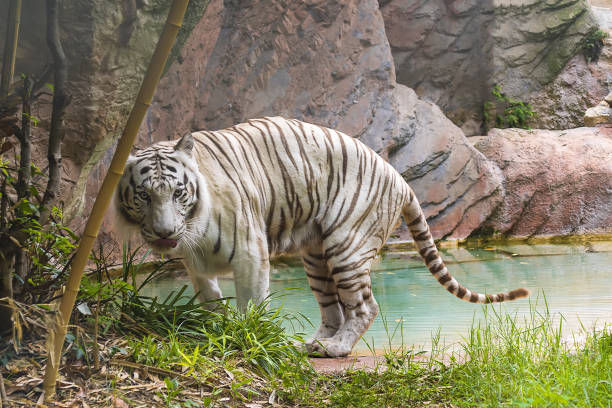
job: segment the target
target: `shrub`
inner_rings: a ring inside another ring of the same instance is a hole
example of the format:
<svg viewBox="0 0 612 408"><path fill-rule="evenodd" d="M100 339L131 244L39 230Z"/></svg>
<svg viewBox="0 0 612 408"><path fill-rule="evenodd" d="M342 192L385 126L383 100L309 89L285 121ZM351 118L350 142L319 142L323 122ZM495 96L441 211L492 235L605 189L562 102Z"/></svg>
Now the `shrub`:
<svg viewBox="0 0 612 408"><path fill-rule="evenodd" d="M36 198L41 196L37 183L30 183L29 188L29 196L19 198L16 192L17 176L18 169L8 161L0 159L0 178L2 186L0 190L0 199L2 203L0 211L0 241L4 245L0 253L9 258L9 252L7 243L17 246L22 253L21 261L26 263L23 276L17 273L12 274L20 285L20 289L15 295L15 300L32 304L49 302L55 295L55 291L63 285L66 277L66 269L78 238L70 229L63 224L63 213L58 207L52 206L50 213L50 217L46 225L42 225L40 218L41 207ZM32 164L30 169L33 178L45 178L39 168ZM6 263L10 263L10 259L1 260Z"/></svg>
<svg viewBox="0 0 612 408"><path fill-rule="evenodd" d="M503 105L503 114L496 114L496 125L501 128L516 128L529 129L528 122L535 114L531 105L522 101L514 100L503 93L499 85L495 85L492 90L492 94L498 102L499 102ZM490 113L495 107L494 102L486 101L483 108L485 121L490 121Z"/></svg>
<svg viewBox="0 0 612 408"><path fill-rule="evenodd" d="M602 49L604 45L604 40L609 35L603 31L598 29L590 33L583 41L582 47L583 53L588 62L597 62L599 58Z"/></svg>

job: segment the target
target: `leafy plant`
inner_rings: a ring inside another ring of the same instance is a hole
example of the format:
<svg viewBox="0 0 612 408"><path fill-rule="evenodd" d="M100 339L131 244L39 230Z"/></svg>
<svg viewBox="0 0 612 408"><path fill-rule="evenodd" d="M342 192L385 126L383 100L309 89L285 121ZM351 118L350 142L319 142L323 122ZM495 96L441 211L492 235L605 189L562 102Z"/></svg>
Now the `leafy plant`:
<svg viewBox="0 0 612 408"><path fill-rule="evenodd" d="M148 263L146 261L151 251L147 251L139 257L140 248L132 249L127 245L123 245L122 256L122 262L120 266L120 276L115 279L111 278L113 265L109 259L113 256L113 250L106 254L102 244L96 251L92 251L91 258L95 266L94 270L82 277L81 288L78 297L78 304L89 304L99 318L95 323L104 332L108 331L111 327L120 331L139 319L152 320L154 315L159 310L151 310L147 316L143 316L142 302L140 291L145 285L159 275L165 272L165 267L171 260ZM145 265L151 268L150 272L146 275L141 273ZM155 317L163 319L161 315Z"/></svg>
<svg viewBox="0 0 612 408"><path fill-rule="evenodd" d="M179 349L175 350L185 367L192 368L197 355L215 356L223 360L240 359L265 374L272 375L279 372L288 364L293 364L297 361L304 363L304 354L293 345L303 339L298 335L287 334L282 326L282 321L293 318L283 314L280 309L269 308L269 299L258 305L250 304L244 314L230 304L221 304L214 310L207 310L193 297L184 297L185 286L176 293L171 293L162 303L155 298L140 297L130 305L132 315L139 324L135 325L126 324L126 328L149 331L153 335L159 338L179 339L194 346L186 352Z"/></svg>
<svg viewBox="0 0 612 408"><path fill-rule="evenodd" d="M0 213L0 241L6 241L17 247L22 255L21 260L26 263L23 275L19 274L14 275L21 286L20 291L15 295L16 300L29 303L47 303L55 296L55 292L64 282L65 270L78 238L68 227L63 224L63 212L57 207L53 205L48 222L43 226L40 221L40 204L35 201L40 195L37 183L30 183L27 195L19 198L15 191L18 178L16 174L19 170L12 166L9 161L0 160L0 177L2 177L2 189L0 189L0 199L2 206ZM33 178L40 178L44 176L38 167L32 164L30 171ZM7 252L2 252L6 257Z"/></svg>
<svg viewBox="0 0 612 408"><path fill-rule="evenodd" d="M3 171L0 186L0 299L9 299L0 301L0 334L14 330L14 311L10 306L11 300L25 300L28 304L51 300L62 283L63 273L52 272L50 280L44 271L51 261L52 269L64 271L67 264L67 247L75 241L70 232L61 225L61 217L57 216L56 206L59 201L61 176L61 147L64 134L64 119L66 107L70 102L70 95L66 93L67 67L66 58L61 44L57 1L48 1L46 10L47 44L53 61L38 75L23 73L20 81L13 83L14 53L3 63L3 74L0 96L0 155L14 148L14 159L9 161L17 166L17 178ZM38 186L32 179L32 127L38 126L38 119L32 115L33 105L41 95L50 93L40 90L46 85L52 93L52 110L47 143L47 170L43 181L46 185L38 195ZM12 36L16 45L20 15L14 12L14 18L10 18L7 36ZM5 171L7 167L4 157L0 156ZM49 86L48 78L53 74L53 84ZM57 266L63 262L62 268ZM33 294L31 287L36 289Z"/></svg>
<svg viewBox="0 0 612 408"><path fill-rule="evenodd" d="M164 378L165 388L166 386L167 393L158 393L158 395L162 397L167 407L180 407L180 405L176 404L175 400L180 393L181 393L182 389L180 385L176 379Z"/></svg>
<svg viewBox="0 0 612 408"><path fill-rule="evenodd" d="M588 34L583 41L582 46L583 53L588 62L597 62L601 53L601 51L604 45L604 39L608 37L608 34L604 31L598 29Z"/></svg>
<svg viewBox="0 0 612 408"><path fill-rule="evenodd" d="M503 110L504 108L503 114L496 114L496 125L501 128L517 128L528 129L528 120L535 116L535 114L531 105L524 102L515 100L505 95L502 91L500 85L495 85L491 91L496 100L504 105ZM496 105L490 101L486 101L483 107L484 118L487 123L490 119L490 113Z"/></svg>

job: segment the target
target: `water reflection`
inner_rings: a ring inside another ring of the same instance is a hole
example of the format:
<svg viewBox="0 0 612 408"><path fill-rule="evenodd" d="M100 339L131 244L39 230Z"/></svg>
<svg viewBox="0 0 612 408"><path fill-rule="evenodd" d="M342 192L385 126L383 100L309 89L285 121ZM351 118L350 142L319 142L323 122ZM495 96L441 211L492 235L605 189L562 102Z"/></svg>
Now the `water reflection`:
<svg viewBox="0 0 612 408"><path fill-rule="evenodd" d="M612 321L612 242L600 242L587 245L519 245L478 248L455 248L441 251L451 273L468 288L481 292L493 293L524 286L532 290L532 298L501 304L501 311L518 314L520 320L529 314L530 302L537 303L537 309L543 312L547 306L552 314L564 316L566 330L577 329L581 324L587 327ZM449 345L466 336L473 319L483 319L483 307L459 300L445 291L430 275L416 252L388 252L382 255L373 267L372 276L373 291L384 315L378 317L364 337L370 344L379 349L386 345L388 338L383 319L391 330L403 324L403 340L405 344L428 345L433 334L439 330L442 342ZM308 325L302 330L310 335L320 322L319 310L300 266L279 262L271 273L271 291L284 294L273 301L273 305L282 305L285 311L304 314L310 318L315 328ZM189 283L188 277L159 279L148 288L150 294L165 297L169 292ZM225 296L234 296L233 281L224 278L220 284ZM367 351L367 345L363 341L355 348L359 351ZM392 342L396 345L402 341L398 333ZM542 297L543 292L546 297L546 303Z"/></svg>

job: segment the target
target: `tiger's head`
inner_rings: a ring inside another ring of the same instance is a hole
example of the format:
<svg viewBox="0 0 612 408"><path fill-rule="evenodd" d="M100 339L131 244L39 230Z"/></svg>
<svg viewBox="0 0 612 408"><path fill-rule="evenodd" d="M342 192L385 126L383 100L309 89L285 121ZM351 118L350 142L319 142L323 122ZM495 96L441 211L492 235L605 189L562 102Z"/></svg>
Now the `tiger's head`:
<svg viewBox="0 0 612 408"><path fill-rule="evenodd" d="M192 153L194 142L192 134L186 134L177 142L160 142L129 157L117 189L115 203L118 208L119 217L132 226L138 226L142 236L155 251L161 253L176 253L182 246L187 245L194 226L192 220L199 216L204 203L206 187Z"/></svg>

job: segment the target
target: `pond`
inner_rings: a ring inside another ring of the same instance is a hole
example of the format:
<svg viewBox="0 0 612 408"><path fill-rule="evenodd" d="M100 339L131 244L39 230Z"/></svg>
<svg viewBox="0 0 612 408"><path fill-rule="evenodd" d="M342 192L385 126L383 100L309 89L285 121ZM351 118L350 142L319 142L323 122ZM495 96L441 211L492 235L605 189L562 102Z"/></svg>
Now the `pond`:
<svg viewBox="0 0 612 408"><path fill-rule="evenodd" d="M588 329L612 322L612 242L595 241L587 244L494 245L489 247L441 249L441 253L451 273L465 286L479 292L494 293L527 286L532 292L531 298L496 305L494 310L516 314L520 321L530 313L530 303L543 314L547 309L555 317L563 316L566 333L578 330L582 325ZM369 346L379 351L388 346L389 332L398 331L391 341L393 345L405 344L426 347L431 343L432 337L439 333L441 343L449 346L467 336L473 321L482 320L487 306L477 305L457 299L441 287L425 268L416 251L387 251L380 256L372 269L372 288L382 311L355 349L358 354L368 353ZM277 262L271 274L271 292L283 294L272 301L274 306L282 306L284 311L307 315L313 324L298 329L307 335L312 334L321 321L318 306L310 290L302 268L294 262ZM170 291L179 289L190 281L186 275L158 279L147 287L147 294L165 298ZM234 289L232 279L220 279L220 285L225 296L234 296ZM403 330L403 340L398 330L401 326Z"/></svg>

